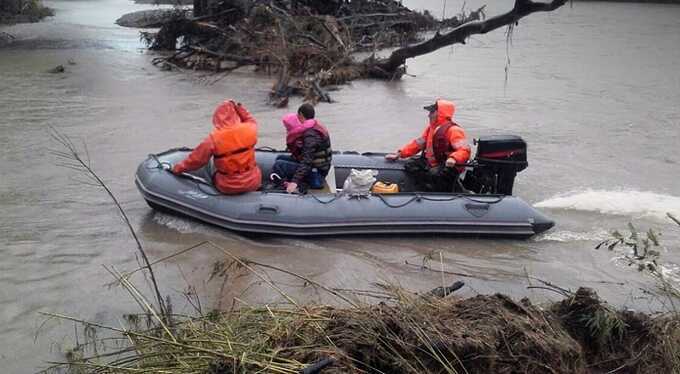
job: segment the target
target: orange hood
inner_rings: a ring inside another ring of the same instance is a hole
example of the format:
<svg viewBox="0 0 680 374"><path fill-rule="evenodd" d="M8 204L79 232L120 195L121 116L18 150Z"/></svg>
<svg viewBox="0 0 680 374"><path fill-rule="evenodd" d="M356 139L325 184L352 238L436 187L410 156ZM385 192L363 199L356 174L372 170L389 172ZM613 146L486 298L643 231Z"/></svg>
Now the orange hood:
<svg viewBox="0 0 680 374"><path fill-rule="evenodd" d="M430 124L437 126L452 120L455 112L455 106L453 102L445 100L439 99L436 101L437 109L437 117L433 123Z"/></svg>
<svg viewBox="0 0 680 374"><path fill-rule="evenodd" d="M218 129L222 129L230 126L237 125L241 123L241 119L236 110L235 105L232 101L225 101L217 107L213 115L212 121L215 128Z"/></svg>

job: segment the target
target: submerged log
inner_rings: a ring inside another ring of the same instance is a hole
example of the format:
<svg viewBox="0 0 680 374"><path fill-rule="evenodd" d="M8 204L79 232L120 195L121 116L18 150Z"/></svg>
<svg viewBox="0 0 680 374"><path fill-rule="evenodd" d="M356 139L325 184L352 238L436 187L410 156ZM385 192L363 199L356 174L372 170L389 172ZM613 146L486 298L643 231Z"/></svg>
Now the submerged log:
<svg viewBox="0 0 680 374"><path fill-rule="evenodd" d="M66 72L65 71L65 69L63 65L59 65L53 68L48 70L47 72L53 74L57 74Z"/></svg>
<svg viewBox="0 0 680 374"><path fill-rule="evenodd" d="M461 281L456 281L449 286L445 287L440 286L428 292L425 296L429 296L439 298L443 298L448 296L460 289L466 284Z"/></svg>
<svg viewBox="0 0 680 374"><path fill-rule="evenodd" d="M138 28L158 28L175 19L184 17L186 12L178 9L154 9L152 10L146 10L129 13L122 16L115 21L117 25L125 27Z"/></svg>
<svg viewBox="0 0 680 374"><path fill-rule="evenodd" d="M9 45L15 41L16 37L8 33L4 32L0 32L0 47L8 46Z"/></svg>

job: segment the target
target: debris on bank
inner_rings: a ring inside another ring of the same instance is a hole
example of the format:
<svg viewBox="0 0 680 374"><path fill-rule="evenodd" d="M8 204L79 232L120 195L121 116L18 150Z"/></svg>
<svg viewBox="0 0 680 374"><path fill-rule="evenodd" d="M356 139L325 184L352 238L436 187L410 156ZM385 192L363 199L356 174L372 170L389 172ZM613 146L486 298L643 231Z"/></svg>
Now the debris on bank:
<svg viewBox="0 0 680 374"><path fill-rule="evenodd" d="M515 301L502 294L474 296L468 299L415 295L396 289L390 301L347 308L318 305L289 308L249 307L226 313L212 313L199 318L176 319L171 325L142 330L140 317L128 317L129 330L119 330L121 342L128 340L132 344L114 355L110 353L88 358L81 356L70 363L73 367L87 367L101 373L140 370L148 372L194 373L199 372L218 374L229 373L433 373L677 373L680 369L680 316L676 314L653 317L640 313L613 310L590 289L582 288L567 298L544 309L525 299Z"/></svg>
<svg viewBox="0 0 680 374"><path fill-rule="evenodd" d="M37 22L46 17L54 15L54 11L50 8L44 6L40 0L0 0L0 25L5 24L10 24L30 22Z"/></svg>
<svg viewBox="0 0 680 374"><path fill-rule="evenodd" d="M325 88L360 79L398 80L406 74L406 61L455 44L465 44L470 36L485 33L508 26L508 40L511 40L511 31L522 18L534 13L554 11L566 4L568 0L533 1L515 0L513 8L502 14L486 19L485 6L467 11L464 3L458 15L444 19L435 18L429 11L419 12L410 9L397 0L203 0L195 2L192 16L165 22L158 32L143 33L142 37L153 50L173 51L171 55L155 59L154 64L164 67L204 70L227 74L246 65L277 78L270 92L270 103L275 106L285 106L290 96L299 95L312 102L332 101ZM378 53L388 48L394 48L387 57Z"/></svg>
<svg viewBox="0 0 680 374"><path fill-rule="evenodd" d="M485 19L484 7L470 11L463 9L459 15L443 20L436 19L427 11L422 13L411 10L395 0L356 0L351 2L334 0L269 1L258 0L226 0L202 2L206 5L180 17L170 17L157 32L146 32L141 34L152 50L173 51L172 55L154 59L156 66L212 71L216 73L228 73L245 66L252 66L256 71L279 77L272 89L270 97L272 105L281 106L292 95L301 95L312 101L332 101L324 88L361 78L398 79L406 72L400 69L402 62L390 67L380 65L382 60L373 59L355 60L351 55L357 52L372 52L391 47L402 47L422 39L421 32L445 30L472 21ZM140 26L142 19L119 20L119 24Z"/></svg>

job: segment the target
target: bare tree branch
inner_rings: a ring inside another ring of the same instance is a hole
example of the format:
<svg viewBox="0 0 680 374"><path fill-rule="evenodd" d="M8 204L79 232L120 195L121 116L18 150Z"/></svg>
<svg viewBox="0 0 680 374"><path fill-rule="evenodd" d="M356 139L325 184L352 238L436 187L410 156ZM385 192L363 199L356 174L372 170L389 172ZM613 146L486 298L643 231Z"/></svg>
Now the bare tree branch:
<svg viewBox="0 0 680 374"><path fill-rule="evenodd" d="M406 62L407 59L430 53L447 46L459 43L465 45L465 41L469 36L477 34L484 34L510 24L516 23L522 18L530 14L537 12L545 12L552 11L564 5L569 0L554 0L548 3L534 2L530 0L516 0L515 4L512 10L504 14L481 21L466 23L445 34L436 33L432 38L422 43L396 50L385 60L379 60L374 63L374 68L369 68L369 75L380 78L389 78L384 75L393 73Z"/></svg>
<svg viewBox="0 0 680 374"><path fill-rule="evenodd" d="M100 187L104 189L114 203L134 240L148 270L158 303L161 316L167 317L166 310L152 267L144 249L127 215L116 197L107 185L91 167L89 159L84 160L81 156L78 150L68 136L61 133L52 126L49 126L50 136L62 146L67 151L62 151L52 150L51 153L62 159L71 161L71 164L67 164L61 163L60 166L86 173L86 175L94 182L88 182L75 179L77 181L87 185Z"/></svg>

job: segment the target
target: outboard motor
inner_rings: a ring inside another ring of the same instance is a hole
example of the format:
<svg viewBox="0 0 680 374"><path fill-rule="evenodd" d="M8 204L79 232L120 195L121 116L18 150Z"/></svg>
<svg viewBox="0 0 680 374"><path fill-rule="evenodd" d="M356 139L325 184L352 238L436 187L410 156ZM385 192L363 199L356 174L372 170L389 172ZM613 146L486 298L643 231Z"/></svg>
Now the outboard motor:
<svg viewBox="0 0 680 374"><path fill-rule="evenodd" d="M473 161L475 165L472 171L468 171L463 182L466 189L479 193L511 195L516 174L528 167L527 156L527 145L521 137L512 135L483 136L475 140L477 147L477 151Z"/></svg>

